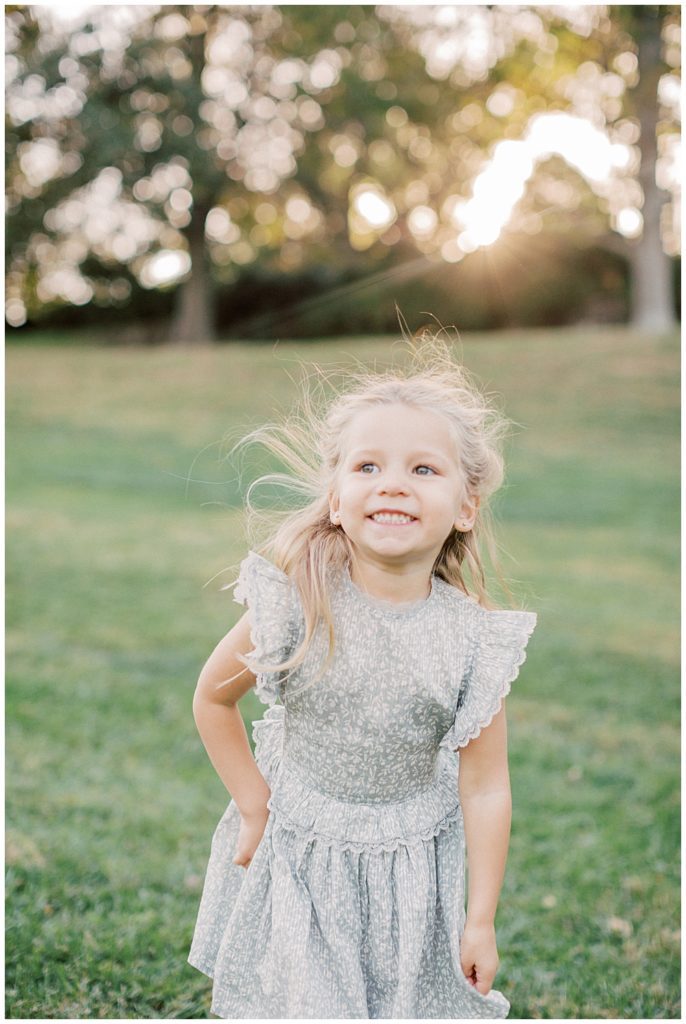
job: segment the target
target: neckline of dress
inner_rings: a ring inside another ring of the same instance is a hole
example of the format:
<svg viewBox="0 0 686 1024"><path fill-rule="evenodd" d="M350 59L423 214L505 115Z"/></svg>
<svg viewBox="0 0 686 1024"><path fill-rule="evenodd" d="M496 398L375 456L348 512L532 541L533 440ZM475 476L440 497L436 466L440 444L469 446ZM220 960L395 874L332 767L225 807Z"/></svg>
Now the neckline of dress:
<svg viewBox="0 0 686 1024"><path fill-rule="evenodd" d="M437 592L436 577L433 573L430 578L431 591L427 597L416 601L397 603L373 596L360 589L353 581L351 577L349 567L345 566L342 575L345 587L359 601L368 606L370 610L379 612L393 616L401 617L414 615L429 607Z"/></svg>

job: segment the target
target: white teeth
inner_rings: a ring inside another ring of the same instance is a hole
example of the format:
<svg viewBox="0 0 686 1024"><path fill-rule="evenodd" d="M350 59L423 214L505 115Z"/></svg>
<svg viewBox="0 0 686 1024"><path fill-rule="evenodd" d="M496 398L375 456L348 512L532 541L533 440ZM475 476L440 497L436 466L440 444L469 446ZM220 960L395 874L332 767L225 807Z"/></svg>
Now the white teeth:
<svg viewBox="0 0 686 1024"><path fill-rule="evenodd" d="M413 521L413 517L404 514L386 513L376 513L370 517L375 521L381 523L408 523Z"/></svg>

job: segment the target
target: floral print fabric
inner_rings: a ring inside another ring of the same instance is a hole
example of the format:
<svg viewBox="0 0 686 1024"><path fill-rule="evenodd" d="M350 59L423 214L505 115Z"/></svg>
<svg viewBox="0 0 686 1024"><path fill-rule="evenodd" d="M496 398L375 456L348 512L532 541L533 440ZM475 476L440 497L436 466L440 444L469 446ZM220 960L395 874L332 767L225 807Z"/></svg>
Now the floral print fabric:
<svg viewBox="0 0 686 1024"><path fill-rule="evenodd" d="M231 801L215 831L188 962L213 979L212 1011L222 1018L505 1018L510 1002L494 988L484 997L466 981L460 966L460 939L465 924L464 891L465 845L458 786L460 748L490 722L520 669L537 616L529 611L489 611L435 575L428 599L403 605L377 600L357 589L347 572L332 578L331 598L336 634L335 657L323 677L313 682L326 651L326 634L319 630L303 664L288 672L257 673L256 692L269 708L253 727L256 760L271 789L267 827L247 871L232 863L241 818ZM242 564L234 598L251 609L252 662L277 663L296 649L305 633L295 584L271 563L252 551Z"/></svg>

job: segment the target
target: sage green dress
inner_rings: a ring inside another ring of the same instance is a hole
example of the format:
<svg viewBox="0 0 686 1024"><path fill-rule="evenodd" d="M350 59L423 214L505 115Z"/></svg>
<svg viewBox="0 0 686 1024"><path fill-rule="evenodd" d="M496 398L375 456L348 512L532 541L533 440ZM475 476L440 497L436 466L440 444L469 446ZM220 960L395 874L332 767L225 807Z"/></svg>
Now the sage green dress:
<svg viewBox="0 0 686 1024"><path fill-rule="evenodd" d="M510 1002L495 988L483 996L467 981L460 967L460 940L465 924L465 840L458 788L459 750L493 719L525 659L525 648L536 623L535 612L487 609L434 574L429 598L401 606L365 595L345 572L332 577L331 598L336 634L335 658L324 676L313 683L327 640L320 629L304 663L294 671L257 675L256 692L269 708L253 728L257 762L271 789L267 827L247 870L233 864L240 820L236 806L230 802L214 833L200 906L188 962L213 979L212 1013L224 1018L505 1018ZM304 635L303 616L294 582L267 560L252 551L243 562L234 598L251 609L253 657L275 664L295 649Z"/></svg>

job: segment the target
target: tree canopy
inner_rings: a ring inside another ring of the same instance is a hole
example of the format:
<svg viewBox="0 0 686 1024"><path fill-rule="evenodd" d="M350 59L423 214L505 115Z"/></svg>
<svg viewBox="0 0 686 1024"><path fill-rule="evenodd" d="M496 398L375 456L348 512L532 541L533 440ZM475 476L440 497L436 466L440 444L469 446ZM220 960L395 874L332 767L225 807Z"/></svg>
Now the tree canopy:
<svg viewBox="0 0 686 1024"><path fill-rule="evenodd" d="M545 264L547 254L584 251L606 252L631 264L635 321L666 327L673 317L669 257L677 254L678 178L671 169L678 128L679 7L562 7L216 6L107 6L91 8L79 24L50 8L15 6L7 9L7 321L16 327L66 308L163 309L173 290L175 303L170 336L184 342L214 337L218 310L241 309L237 289L257 271L274 282L311 273L326 290L354 280L412 279L413 275L473 283L484 273L485 260L515 266L523 251Z"/></svg>

